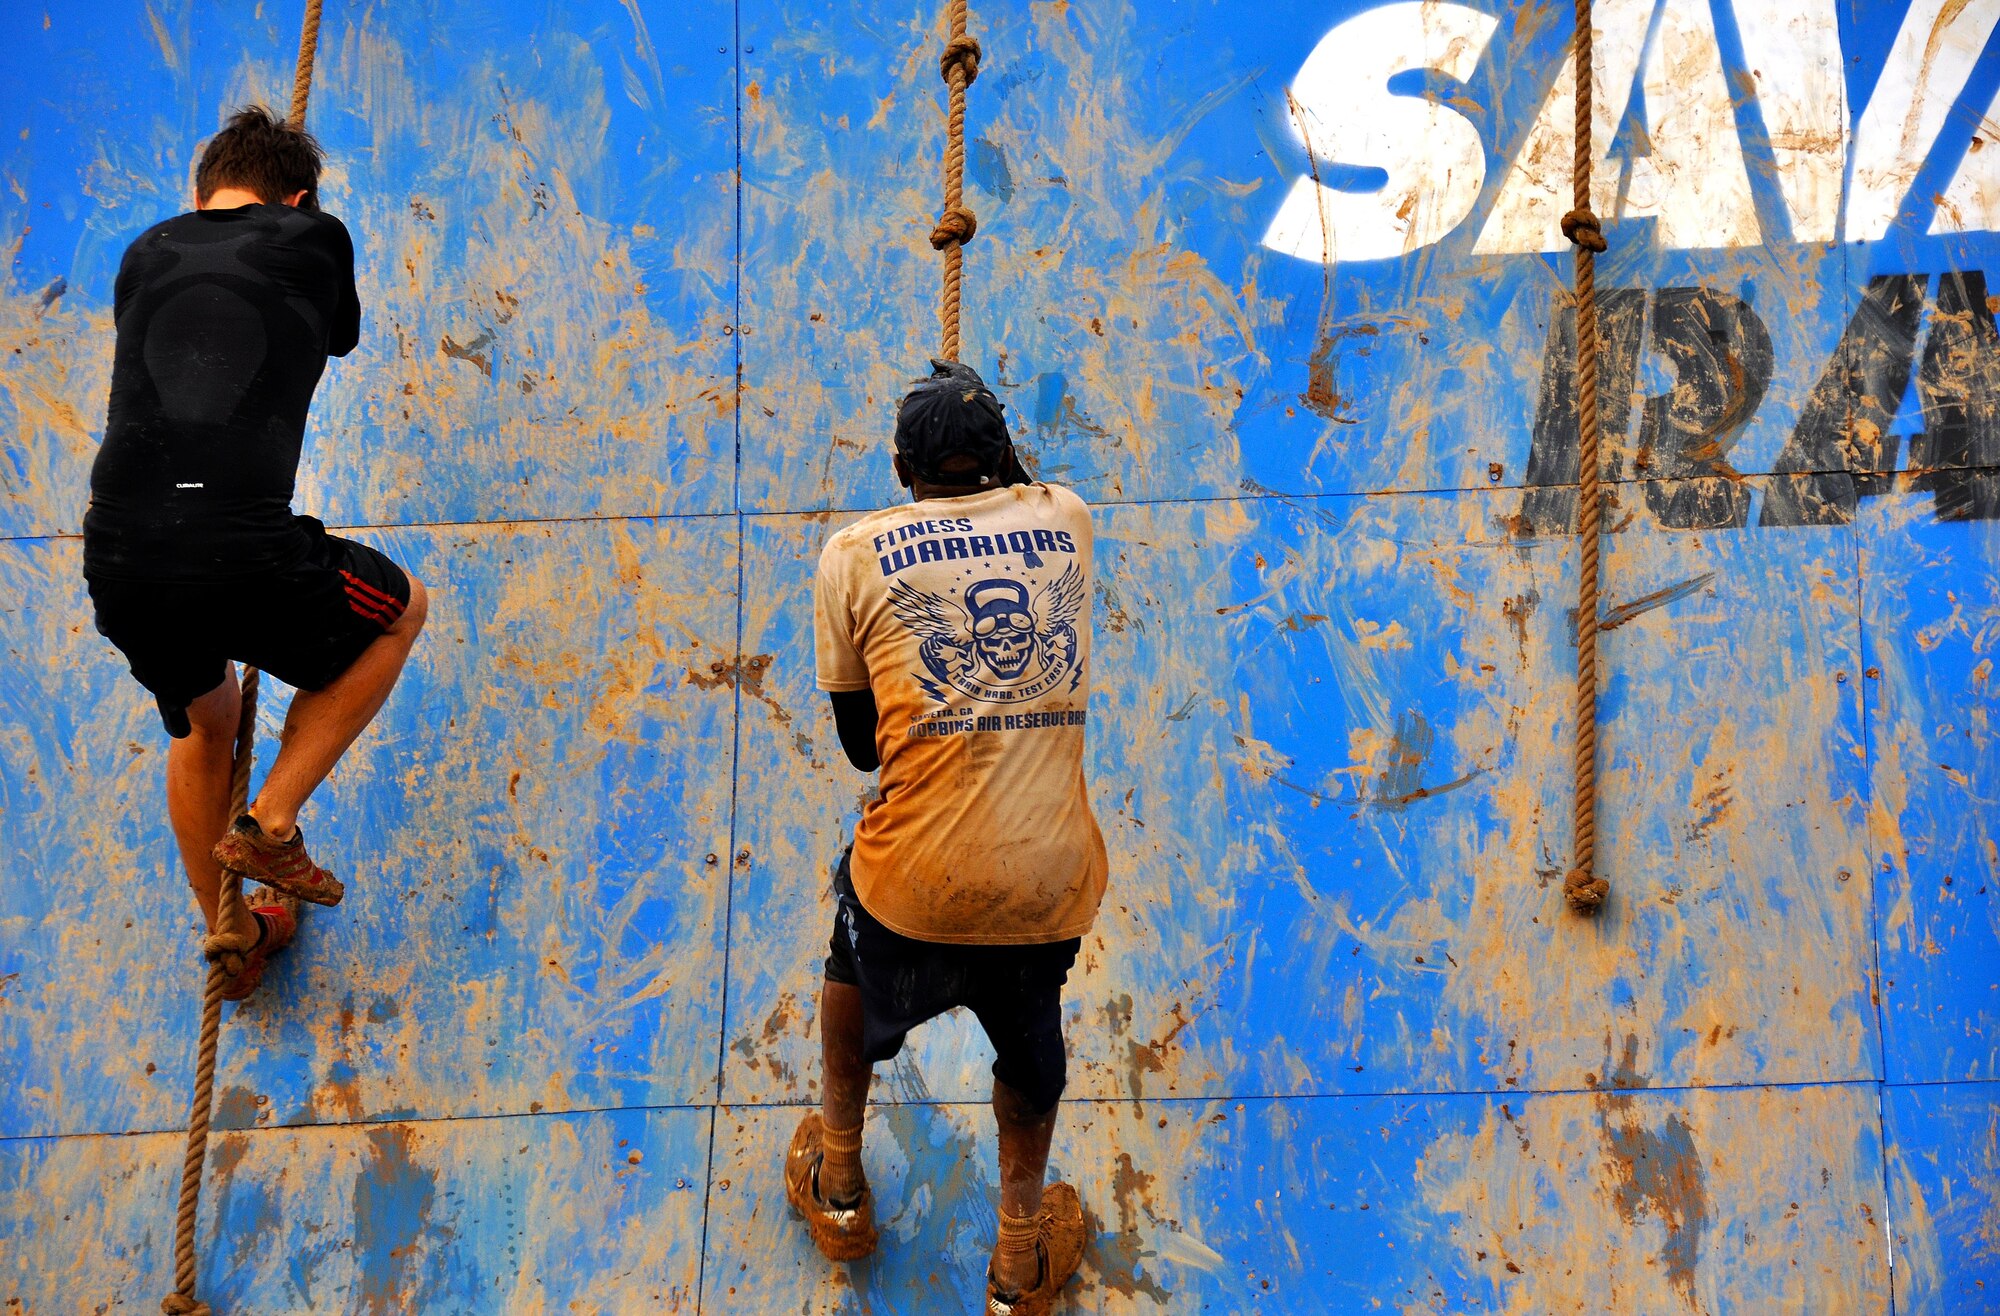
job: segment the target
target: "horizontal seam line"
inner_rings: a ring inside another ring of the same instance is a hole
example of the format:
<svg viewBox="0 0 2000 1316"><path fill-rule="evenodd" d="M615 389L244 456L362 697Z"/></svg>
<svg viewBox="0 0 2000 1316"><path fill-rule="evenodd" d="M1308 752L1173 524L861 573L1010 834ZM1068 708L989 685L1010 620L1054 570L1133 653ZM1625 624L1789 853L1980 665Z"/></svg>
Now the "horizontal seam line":
<svg viewBox="0 0 2000 1316"><path fill-rule="evenodd" d="M1071 1107L1245 1104L1250 1103L1428 1100L1447 1098L1500 1098L1672 1096L1711 1093L1878 1087L1885 1088L1948 1087L1980 1088L2000 1085L2000 1078L1895 1082L1869 1078L1754 1083L1621 1087L1374 1090L1370 1091L1287 1094L1232 1094L1197 1096L1097 1097L1063 1098L1060 1104ZM575 1118L608 1114L685 1111L777 1111L815 1108L818 1102L804 1097L794 1101L672 1103L534 1111L490 1112L459 1115L413 1115L340 1121L275 1124L213 1129L215 1133L263 1133L320 1129L367 1128L391 1125ZM186 1133L185 1126L143 1129L0 1135L0 1143L86 1138L144 1137ZM987 1108L990 1100L893 1100L870 1097L869 1106L904 1108Z"/></svg>
<svg viewBox="0 0 2000 1316"><path fill-rule="evenodd" d="M1574 482L1537 485L1501 484L1304 492L1289 492L1261 487L1242 492L1125 499L1085 499L1090 507L1136 507L1229 502L1284 501L1320 501L1404 497L1434 497L1455 494L1508 494L1541 491L1574 491ZM329 530L447 529L455 527L556 525L638 521L725 520L739 515L733 510L709 511L607 513L538 517L530 516L428 521L348 523L328 525ZM1743 481L1838 475L1866 477L2000 472L2000 465L1906 469L1888 472L1857 472L1845 470L1815 470L1742 474ZM884 509L876 504L855 506L746 509L740 515L749 518L803 517L860 514ZM1703 479L1728 479L1722 476L1688 476L1671 478L1621 477L1601 481L1609 486L1634 486L1652 483L1678 484ZM0 534L0 542L38 542L81 538L80 530L33 534ZM1056 482L1074 490L1076 485Z"/></svg>

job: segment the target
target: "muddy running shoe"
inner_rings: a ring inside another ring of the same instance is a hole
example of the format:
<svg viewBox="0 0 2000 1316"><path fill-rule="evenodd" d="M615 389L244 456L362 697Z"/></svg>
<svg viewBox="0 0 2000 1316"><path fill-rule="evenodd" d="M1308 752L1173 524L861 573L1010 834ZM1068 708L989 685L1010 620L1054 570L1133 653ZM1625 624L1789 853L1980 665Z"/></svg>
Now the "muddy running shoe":
<svg viewBox="0 0 2000 1316"><path fill-rule="evenodd" d="M315 864L305 851L302 829L296 829L292 839L281 843L269 837L251 815L241 815L211 853L219 864L285 895L324 906L336 905L345 893L341 881Z"/></svg>
<svg viewBox="0 0 2000 1316"><path fill-rule="evenodd" d="M874 1251L877 1241L871 1190L864 1184L857 1200L848 1206L837 1206L822 1199L819 1188L819 1172L824 1160L821 1115L815 1111L804 1116L792 1141L784 1168L787 1199L808 1225L815 1244L828 1259L842 1262L862 1259Z"/></svg>
<svg viewBox="0 0 2000 1316"><path fill-rule="evenodd" d="M1036 1285L1027 1291L1011 1291L1000 1286L989 1270L985 1316L1048 1316L1069 1279L1075 1274L1083 1255L1086 1231L1080 1200L1073 1186L1055 1182L1044 1189L1037 1248L1039 1273Z"/></svg>
<svg viewBox="0 0 2000 1316"><path fill-rule="evenodd" d="M255 907L251 912L258 922L260 933L257 943L243 954L241 970L225 981L221 995L224 1000L241 1001L249 997L259 985L268 959L286 948L295 936L296 924L291 912L277 904Z"/></svg>

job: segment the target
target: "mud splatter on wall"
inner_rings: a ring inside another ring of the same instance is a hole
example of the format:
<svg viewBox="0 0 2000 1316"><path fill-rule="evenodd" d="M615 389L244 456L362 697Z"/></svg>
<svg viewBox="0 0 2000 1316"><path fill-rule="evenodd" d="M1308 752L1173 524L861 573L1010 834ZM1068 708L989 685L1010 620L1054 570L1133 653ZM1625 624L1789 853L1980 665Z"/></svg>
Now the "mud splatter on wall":
<svg viewBox="0 0 2000 1316"><path fill-rule="evenodd" d="M972 94L967 338L1033 466L1100 505L1091 776L1114 879L1067 999L1072 1081L1055 1158L1093 1219L1080 1311L1967 1312L2000 1282L1993 983L2000 974L1992 668L2000 621L2000 355L1992 7L1919 0L1608 0L1598 6L1610 493L1600 851L1613 902L1594 922L1565 913L1576 452L1567 269L1537 198L1564 183L1567 19L1547 5L974 0L986 57ZM984 1042L970 1019L943 1020L883 1072L868 1150L887 1246L874 1263L829 1271L784 1217L776 1160L817 1080L816 988L833 863L870 784L846 766L811 674L810 572L832 528L898 494L885 457L891 404L935 343L932 221L943 132L934 9L864 2L334 4L329 4L312 123L331 153L325 201L356 232L366 327L317 400L299 504L393 553L434 589L433 617L403 687L306 819L350 889L226 1026L203 1239L205 1287L221 1311L939 1311L975 1300L994 1218ZM29 1313L150 1304L164 1287L195 1018L194 922L161 817L164 744L149 706L92 627L75 542L108 382L116 261L133 234L183 207L192 153L226 107L284 85L296 6L164 2L0 14L0 832L0 1300Z"/></svg>

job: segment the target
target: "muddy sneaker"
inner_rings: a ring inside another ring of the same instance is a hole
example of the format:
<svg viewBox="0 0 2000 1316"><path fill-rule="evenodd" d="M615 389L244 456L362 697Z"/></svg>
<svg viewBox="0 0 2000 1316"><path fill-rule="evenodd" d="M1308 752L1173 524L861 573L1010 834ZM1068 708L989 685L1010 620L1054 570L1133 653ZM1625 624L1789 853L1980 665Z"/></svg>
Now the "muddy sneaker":
<svg viewBox="0 0 2000 1316"><path fill-rule="evenodd" d="M1075 1274L1083 1255L1086 1231L1080 1200L1073 1186L1055 1182L1044 1189L1037 1248L1039 1271L1037 1282L1031 1290L1015 1291L1002 1288L989 1272L985 1316L1048 1316L1069 1279Z"/></svg>
<svg viewBox="0 0 2000 1316"><path fill-rule="evenodd" d="M842 1262L862 1259L873 1252L878 1238L874 1220L872 1193L865 1183L856 1202L841 1207L823 1201L819 1189L819 1171L824 1159L821 1115L814 1111L803 1118L792 1141L784 1168L787 1199L808 1225L815 1244L828 1259Z"/></svg>
<svg viewBox="0 0 2000 1316"><path fill-rule="evenodd" d="M324 906L337 905L345 891L341 881L315 864L305 852L302 829L296 830L292 840L281 842L271 839L249 814L239 817L229 831L213 849L213 857L219 864L285 895Z"/></svg>
<svg viewBox="0 0 2000 1316"><path fill-rule="evenodd" d="M291 912L277 904L255 907L251 912L258 922L260 933L257 943L242 955L242 966L235 975L225 980L221 995L224 1000L241 1001L253 994L259 984L268 959L286 948L295 936L296 924Z"/></svg>

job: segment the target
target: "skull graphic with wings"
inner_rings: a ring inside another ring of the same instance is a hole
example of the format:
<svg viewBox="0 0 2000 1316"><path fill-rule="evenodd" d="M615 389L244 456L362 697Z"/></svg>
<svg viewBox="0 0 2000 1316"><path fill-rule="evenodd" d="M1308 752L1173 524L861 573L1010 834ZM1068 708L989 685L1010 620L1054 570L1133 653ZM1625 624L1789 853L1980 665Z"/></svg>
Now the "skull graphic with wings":
<svg viewBox="0 0 2000 1316"><path fill-rule="evenodd" d="M960 603L900 580L892 586L887 599L898 619L920 637L919 655L929 675L917 674L922 688L941 704L955 699L947 689L987 702L1012 703L1036 698L1066 683L1073 689L1081 678L1076 624L1085 600L1084 577L1073 562L1058 579L1033 594L1027 581L1011 577L986 578L965 586Z"/></svg>

